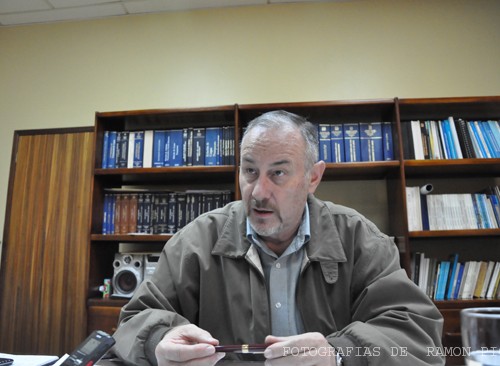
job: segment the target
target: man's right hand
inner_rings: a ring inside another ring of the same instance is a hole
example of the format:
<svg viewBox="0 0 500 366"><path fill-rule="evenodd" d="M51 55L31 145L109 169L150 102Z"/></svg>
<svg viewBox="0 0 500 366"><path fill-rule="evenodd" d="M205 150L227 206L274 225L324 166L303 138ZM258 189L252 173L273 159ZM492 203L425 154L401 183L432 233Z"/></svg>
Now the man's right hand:
<svg viewBox="0 0 500 366"><path fill-rule="evenodd" d="M180 365L185 364L210 366L215 364L226 355L223 353L216 353L214 345L218 345L219 341L215 339L206 331L194 325L191 324L179 326L169 331L158 345L155 350L158 366Z"/></svg>

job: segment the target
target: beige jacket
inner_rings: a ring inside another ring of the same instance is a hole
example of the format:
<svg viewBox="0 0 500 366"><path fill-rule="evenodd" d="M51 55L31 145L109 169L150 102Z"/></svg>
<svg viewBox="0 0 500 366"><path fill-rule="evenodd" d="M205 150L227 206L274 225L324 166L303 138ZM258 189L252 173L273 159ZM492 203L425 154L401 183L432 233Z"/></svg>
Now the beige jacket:
<svg viewBox="0 0 500 366"><path fill-rule="evenodd" d="M308 200L311 226L311 238L307 246L297 290L297 301L306 331L319 331L344 355L345 365L443 365L443 358L432 356L441 345L442 317L430 299L412 283L400 267L397 249L389 237L381 233L374 224L352 209L319 200L311 195ZM257 252L246 238L245 214L242 202L238 201L201 216L178 233L166 244L161 255L158 268L152 279L143 283L128 304L122 309L119 327L114 336L117 342L114 348L116 355L131 365L156 365L154 350L159 341L171 328L182 324L193 323L208 331L223 344L262 343L270 331L270 312L265 281Z"/></svg>

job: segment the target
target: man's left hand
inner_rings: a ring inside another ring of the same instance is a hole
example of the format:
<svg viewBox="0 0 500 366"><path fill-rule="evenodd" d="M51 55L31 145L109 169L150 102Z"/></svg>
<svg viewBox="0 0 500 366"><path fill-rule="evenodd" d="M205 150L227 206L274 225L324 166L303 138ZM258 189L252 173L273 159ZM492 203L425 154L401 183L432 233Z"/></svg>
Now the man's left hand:
<svg viewBox="0 0 500 366"><path fill-rule="evenodd" d="M266 365L273 366L292 366L299 365L336 366L336 353L334 348L330 345L322 334L318 333L305 333L298 335L285 337L267 336L265 342L268 346L264 354L266 358Z"/></svg>

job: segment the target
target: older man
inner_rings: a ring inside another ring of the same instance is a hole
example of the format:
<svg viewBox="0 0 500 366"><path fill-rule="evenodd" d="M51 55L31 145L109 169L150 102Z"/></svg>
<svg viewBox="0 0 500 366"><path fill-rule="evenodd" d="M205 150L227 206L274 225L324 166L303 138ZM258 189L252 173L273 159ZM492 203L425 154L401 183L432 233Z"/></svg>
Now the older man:
<svg viewBox="0 0 500 366"><path fill-rule="evenodd" d="M354 210L316 199L313 195L322 177L326 165L318 159L318 138L315 126L301 117L284 111L274 111L261 116L249 123L241 144L240 185L242 200L201 216L173 237L165 246L155 276L142 285L121 313L121 323L116 333L116 354L129 364L166 366L171 364L212 365L225 355L215 350L217 344L265 343L267 347L263 355L269 365L439 365L444 361L428 351L440 346L442 318L433 304L408 278L399 265L399 257L394 243L368 220Z"/></svg>

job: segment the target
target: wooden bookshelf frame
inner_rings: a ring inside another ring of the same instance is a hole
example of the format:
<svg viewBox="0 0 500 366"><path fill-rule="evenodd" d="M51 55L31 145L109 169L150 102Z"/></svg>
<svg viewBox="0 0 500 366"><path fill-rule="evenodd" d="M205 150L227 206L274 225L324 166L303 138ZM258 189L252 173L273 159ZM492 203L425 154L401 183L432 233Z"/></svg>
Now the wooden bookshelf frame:
<svg viewBox="0 0 500 366"><path fill-rule="evenodd" d="M123 184L161 184L166 182L188 187L205 179L232 187L235 193L235 199L239 199L238 163L233 166L160 168L102 169L101 162L103 134L105 130L132 130L179 127L208 126L214 124L220 126L229 121L236 129L235 146L239 145L244 126L252 119L265 112L280 109L303 115L315 123L391 121L393 130L394 161L388 161L327 164L323 180L330 181L353 180L361 181L384 180L387 186L388 208L390 227L388 234L396 238L401 254L401 264L411 276L410 262L414 243L435 238L449 238L453 240L492 238L500 236L500 229L473 230L426 231L408 232L406 192L405 187L414 179L459 179L500 178L500 159L412 160L404 160L403 153L402 122L412 119L446 118L451 115L466 119L485 118L500 119L500 96L441 98L405 98L284 103L240 104L203 108L142 110L136 111L96 113L95 126L95 158L93 178L92 228L90 239L90 262L95 263L97 269L89 275L89 307L118 306L122 304L96 298L95 287L113 275L110 261L120 242L147 242L161 246L171 237L167 235L102 235L99 230L102 213L103 189ZM455 300L435 303L445 316L445 329L456 329L456 314L461 308L473 306L500 306L500 300ZM239 161L239 152L236 148L236 162ZM450 364L458 361L450 358ZM488 257L490 253L484 253L484 258Z"/></svg>

